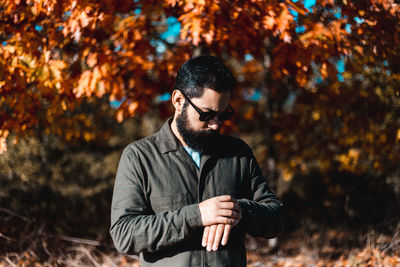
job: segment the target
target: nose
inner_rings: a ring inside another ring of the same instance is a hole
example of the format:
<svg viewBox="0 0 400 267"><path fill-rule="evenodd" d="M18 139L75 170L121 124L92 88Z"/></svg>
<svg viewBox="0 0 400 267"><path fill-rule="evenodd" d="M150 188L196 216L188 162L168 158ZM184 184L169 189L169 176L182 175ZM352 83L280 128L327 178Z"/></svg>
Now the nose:
<svg viewBox="0 0 400 267"><path fill-rule="evenodd" d="M221 123L217 118L217 115L215 118L211 119L208 123L208 127L214 130L218 130L219 127Z"/></svg>

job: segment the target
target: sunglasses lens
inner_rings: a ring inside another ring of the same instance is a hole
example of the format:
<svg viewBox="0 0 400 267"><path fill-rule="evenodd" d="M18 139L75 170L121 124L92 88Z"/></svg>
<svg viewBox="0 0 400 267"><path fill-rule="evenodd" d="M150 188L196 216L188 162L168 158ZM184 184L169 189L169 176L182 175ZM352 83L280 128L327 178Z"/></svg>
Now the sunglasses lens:
<svg viewBox="0 0 400 267"><path fill-rule="evenodd" d="M220 121L224 121L229 119L233 116L233 112L226 111L222 113L218 116L218 117Z"/></svg>
<svg viewBox="0 0 400 267"><path fill-rule="evenodd" d="M200 121L208 121L212 119L216 116L216 112L204 112L200 114Z"/></svg>

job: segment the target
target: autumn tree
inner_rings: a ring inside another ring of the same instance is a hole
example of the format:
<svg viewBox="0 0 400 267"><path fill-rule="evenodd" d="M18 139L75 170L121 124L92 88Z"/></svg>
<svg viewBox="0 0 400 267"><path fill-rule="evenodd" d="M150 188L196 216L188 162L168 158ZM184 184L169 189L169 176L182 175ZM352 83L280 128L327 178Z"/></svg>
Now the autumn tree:
<svg viewBox="0 0 400 267"><path fill-rule="evenodd" d="M219 56L230 66L238 80L234 106L239 111L235 121L226 126L252 134L257 156L274 172L279 166L287 180L296 172L306 172L314 168L325 170L337 168L353 172L372 171L397 171L395 164L399 156L399 67L395 64L399 56L399 5L392 0L344 1L322 0L308 10L302 1L204 1L133 1L129 0L109 1L69 0L65 1L5 0L0 5L0 95L0 140L3 151L6 138L11 133L18 137L34 134L38 130L47 133L55 133L67 139L82 138L89 141L103 135L104 131L96 131L98 114L84 108L87 103L100 101L100 106L120 122L155 107L166 107L156 102L157 96L171 90L177 69L183 62L195 54L210 53ZM165 34L172 18L176 18L180 29L179 37L166 38ZM114 100L121 103L114 113L109 106Z"/></svg>

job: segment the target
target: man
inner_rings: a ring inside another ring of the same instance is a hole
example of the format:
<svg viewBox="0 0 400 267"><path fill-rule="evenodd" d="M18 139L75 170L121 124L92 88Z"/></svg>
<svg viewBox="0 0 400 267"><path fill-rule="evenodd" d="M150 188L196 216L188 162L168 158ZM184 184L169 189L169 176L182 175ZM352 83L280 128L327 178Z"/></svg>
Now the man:
<svg viewBox="0 0 400 267"><path fill-rule="evenodd" d="M244 242L245 234L270 238L277 236L283 229L282 204L271 191L250 148L240 139L218 134L223 121L228 119L235 113L229 104L234 84L232 73L217 58L210 56L199 56L188 61L182 65L178 73L172 97L175 113L163 126L160 131L148 137L132 143L125 148L121 157L116 177L112 205L110 232L116 247L120 252L129 254L140 253L141 266L246 266L246 254Z"/></svg>

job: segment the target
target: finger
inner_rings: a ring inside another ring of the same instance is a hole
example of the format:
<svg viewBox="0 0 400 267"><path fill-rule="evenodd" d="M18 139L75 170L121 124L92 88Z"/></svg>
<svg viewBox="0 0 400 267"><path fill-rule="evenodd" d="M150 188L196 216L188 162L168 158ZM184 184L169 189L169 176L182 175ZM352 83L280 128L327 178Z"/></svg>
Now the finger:
<svg viewBox="0 0 400 267"><path fill-rule="evenodd" d="M207 241L210 229L210 226L208 226L204 228L202 242L202 246L205 247L206 247L207 243Z"/></svg>
<svg viewBox="0 0 400 267"><path fill-rule="evenodd" d="M237 202L235 198L229 195L223 195L215 197L216 199L217 200L223 202L229 201L236 202Z"/></svg>
<svg viewBox="0 0 400 267"><path fill-rule="evenodd" d="M226 245L229 238L230 233L232 226L228 224L227 223L224 227L224 232L221 243L224 247Z"/></svg>
<svg viewBox="0 0 400 267"><path fill-rule="evenodd" d="M238 212L242 212L242 210L240 206L236 203L232 202L220 202L217 207L219 209L225 209L234 210Z"/></svg>
<svg viewBox="0 0 400 267"><path fill-rule="evenodd" d="M218 216L220 216L232 218L240 220L241 218L241 214L238 212L231 210L219 210L218 212Z"/></svg>
<svg viewBox="0 0 400 267"><path fill-rule="evenodd" d="M217 227L214 239L213 245L213 249L214 251L218 250L218 247L222 237L224 230L224 224L219 224Z"/></svg>
<svg viewBox="0 0 400 267"><path fill-rule="evenodd" d="M239 223L239 219L226 217L222 216L218 216L220 217L217 217L213 223L216 224L229 224L233 226Z"/></svg>
<svg viewBox="0 0 400 267"><path fill-rule="evenodd" d="M217 226L218 225L214 225L210 226L210 228L207 240L207 251L211 251L214 240L216 230Z"/></svg>

